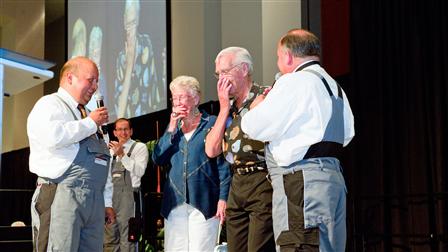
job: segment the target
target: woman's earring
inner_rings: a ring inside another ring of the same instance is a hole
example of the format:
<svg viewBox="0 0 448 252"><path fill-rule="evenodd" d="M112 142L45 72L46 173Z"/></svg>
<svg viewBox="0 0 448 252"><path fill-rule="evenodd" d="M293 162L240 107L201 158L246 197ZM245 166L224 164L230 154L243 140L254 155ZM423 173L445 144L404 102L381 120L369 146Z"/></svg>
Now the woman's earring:
<svg viewBox="0 0 448 252"><path fill-rule="evenodd" d="M196 116L200 114L200 112L198 108L199 107L195 107L193 114L194 112L194 116Z"/></svg>

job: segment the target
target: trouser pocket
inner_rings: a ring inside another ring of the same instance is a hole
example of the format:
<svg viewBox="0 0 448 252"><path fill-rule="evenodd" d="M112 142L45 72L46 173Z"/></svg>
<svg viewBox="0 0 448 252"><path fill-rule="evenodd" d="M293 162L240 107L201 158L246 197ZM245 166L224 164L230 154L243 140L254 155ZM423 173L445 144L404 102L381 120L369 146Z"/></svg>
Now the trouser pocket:
<svg viewBox="0 0 448 252"><path fill-rule="evenodd" d="M37 248L37 251L46 251L48 243L49 231L51 215L51 206L53 202L57 188L57 184L42 184L35 204L35 208L39 216L39 230L33 234L37 234L34 240L35 243L34 248Z"/></svg>
<svg viewBox="0 0 448 252"><path fill-rule="evenodd" d="M319 227L306 229L304 227L304 217L303 208L304 204L303 200L304 196L304 184L302 171L297 171L297 172L283 176L283 183L285 194L287 198L287 210L288 214L282 218L287 218L288 226L289 230L282 231L277 239L277 244L281 247L299 247L306 244L306 245L319 246Z"/></svg>

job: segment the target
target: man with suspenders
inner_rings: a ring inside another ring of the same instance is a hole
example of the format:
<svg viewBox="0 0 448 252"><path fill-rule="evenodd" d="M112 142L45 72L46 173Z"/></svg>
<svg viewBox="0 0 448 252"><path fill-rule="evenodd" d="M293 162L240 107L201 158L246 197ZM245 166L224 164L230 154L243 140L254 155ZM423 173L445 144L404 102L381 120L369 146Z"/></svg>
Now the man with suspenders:
<svg viewBox="0 0 448 252"><path fill-rule="evenodd" d="M84 107L98 88L98 69L94 62L84 57L76 57L65 63L60 72L60 86L57 92L40 98L33 108L28 117L27 126L30 147L29 170L38 176L36 189L32 199L31 210L34 251L102 251L103 229L105 217L114 223L115 214L110 203L111 187L105 187L107 180L111 181L108 172L110 156L107 146L97 128L108 121L108 110L104 107L98 108L88 114Z"/></svg>
<svg viewBox="0 0 448 252"><path fill-rule="evenodd" d="M274 234L278 251L345 251L346 235L346 189L341 167L337 158L341 149L349 143L354 136L354 118L347 98L343 90L336 82L319 64L320 47L318 38L307 30L295 29L290 31L279 40L277 52L279 69L282 74L268 94L257 101L257 105L244 115L242 122L242 130L251 138L266 142L266 160L273 188L273 218Z"/></svg>
<svg viewBox="0 0 448 252"><path fill-rule="evenodd" d="M137 142L131 139L133 132L130 120L124 118L120 118L115 121L113 134L119 140L109 142L110 153L113 156L111 164L111 170L113 186L113 191L112 204L116 214L116 223L110 224L106 224L105 231L104 251L119 251L123 252L131 251L135 251L135 243L129 241L129 219L132 217L140 217L140 211L141 201L140 190L141 178L144 174L146 169L149 154L146 145L140 142ZM138 240L138 237L133 238Z"/></svg>

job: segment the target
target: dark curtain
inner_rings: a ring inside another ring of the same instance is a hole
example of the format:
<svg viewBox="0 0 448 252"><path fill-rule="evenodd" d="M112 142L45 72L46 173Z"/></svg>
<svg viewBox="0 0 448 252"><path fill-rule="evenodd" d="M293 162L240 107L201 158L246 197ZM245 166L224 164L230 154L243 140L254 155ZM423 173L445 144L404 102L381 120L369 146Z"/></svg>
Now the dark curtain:
<svg viewBox="0 0 448 252"><path fill-rule="evenodd" d="M349 227L349 238L347 246L349 251L448 251L448 133L448 0L379 0L363 1L351 0L351 73L345 87L348 94L355 117L356 136L348 151L346 177L349 188L348 217Z"/></svg>

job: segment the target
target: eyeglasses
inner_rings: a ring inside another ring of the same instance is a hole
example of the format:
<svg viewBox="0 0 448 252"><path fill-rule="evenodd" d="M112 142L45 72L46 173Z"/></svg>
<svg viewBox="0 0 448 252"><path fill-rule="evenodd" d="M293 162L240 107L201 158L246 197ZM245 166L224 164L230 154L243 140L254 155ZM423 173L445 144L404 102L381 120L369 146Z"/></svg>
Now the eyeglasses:
<svg viewBox="0 0 448 252"><path fill-rule="evenodd" d="M180 95L178 96L172 96L170 99L172 103L175 101L182 102L186 102L192 97L188 95Z"/></svg>
<svg viewBox="0 0 448 252"><path fill-rule="evenodd" d="M116 128L115 131L126 131L124 132L130 131L130 128Z"/></svg>
<svg viewBox="0 0 448 252"><path fill-rule="evenodd" d="M222 70L219 72L214 73L215 78L218 79L220 79L218 78L222 75L229 75L231 71L242 64L243 63L240 63L234 66L229 69L225 70Z"/></svg>

